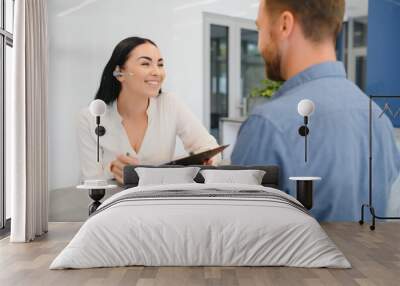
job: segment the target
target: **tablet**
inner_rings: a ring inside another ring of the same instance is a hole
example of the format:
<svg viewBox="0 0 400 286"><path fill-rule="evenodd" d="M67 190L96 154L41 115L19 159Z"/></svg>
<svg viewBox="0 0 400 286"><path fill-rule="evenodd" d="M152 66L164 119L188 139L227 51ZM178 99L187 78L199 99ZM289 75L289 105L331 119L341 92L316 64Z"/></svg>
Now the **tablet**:
<svg viewBox="0 0 400 286"><path fill-rule="evenodd" d="M226 148L230 145L229 144L227 145L219 146L219 147L209 150L205 151L172 161L168 163L165 164L168 165L181 165L185 166L186 165L201 165L206 161L210 159L216 155L220 153Z"/></svg>

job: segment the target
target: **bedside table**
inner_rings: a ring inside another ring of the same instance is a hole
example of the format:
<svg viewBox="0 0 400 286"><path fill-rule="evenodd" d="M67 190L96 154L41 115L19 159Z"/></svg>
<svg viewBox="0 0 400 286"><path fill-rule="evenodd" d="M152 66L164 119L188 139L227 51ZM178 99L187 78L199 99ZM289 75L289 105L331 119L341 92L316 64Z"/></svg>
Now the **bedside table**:
<svg viewBox="0 0 400 286"><path fill-rule="evenodd" d="M321 180L321 177L289 177L289 180L296 181L296 192L297 200L303 204L306 209L310 210L313 206L313 182L316 181Z"/></svg>
<svg viewBox="0 0 400 286"><path fill-rule="evenodd" d="M117 191L121 191L121 187L114 185L108 184L110 185L102 186L92 186L80 185L76 187L77 189L84 190L88 190L89 192L89 197L94 201L88 206L89 216L94 212L97 210L97 209L101 204L100 200L104 197L105 193L106 190L113 189L117 189Z"/></svg>

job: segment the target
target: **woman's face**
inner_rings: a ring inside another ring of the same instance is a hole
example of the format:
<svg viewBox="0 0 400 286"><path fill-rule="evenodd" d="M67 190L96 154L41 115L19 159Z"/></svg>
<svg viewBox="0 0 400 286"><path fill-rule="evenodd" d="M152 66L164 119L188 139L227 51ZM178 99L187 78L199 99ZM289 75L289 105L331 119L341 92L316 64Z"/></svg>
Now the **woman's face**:
<svg viewBox="0 0 400 286"><path fill-rule="evenodd" d="M121 82L122 88L136 94L141 94L148 97L152 97L158 95L165 76L164 63L158 48L149 43L145 43L136 47L131 51L127 60L124 65L119 70L125 74L117 78Z"/></svg>

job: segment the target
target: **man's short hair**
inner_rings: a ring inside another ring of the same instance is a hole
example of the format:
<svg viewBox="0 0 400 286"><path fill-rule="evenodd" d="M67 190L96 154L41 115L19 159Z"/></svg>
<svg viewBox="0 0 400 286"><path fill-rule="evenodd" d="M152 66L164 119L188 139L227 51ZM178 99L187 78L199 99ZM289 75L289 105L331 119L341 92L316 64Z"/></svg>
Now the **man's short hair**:
<svg viewBox="0 0 400 286"><path fill-rule="evenodd" d="M264 0L267 12L273 17L286 10L292 12L294 16L300 23L305 37L310 40L317 43L327 39L328 38L332 38L334 42L341 30L345 8L345 0Z"/></svg>

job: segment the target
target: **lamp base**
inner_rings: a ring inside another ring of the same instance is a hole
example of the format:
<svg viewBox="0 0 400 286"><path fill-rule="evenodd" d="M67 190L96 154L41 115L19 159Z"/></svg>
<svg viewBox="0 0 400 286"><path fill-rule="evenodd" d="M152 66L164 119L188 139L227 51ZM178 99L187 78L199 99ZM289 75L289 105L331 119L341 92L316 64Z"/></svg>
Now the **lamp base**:
<svg viewBox="0 0 400 286"><path fill-rule="evenodd" d="M313 205L313 182L312 180L308 181L299 180L296 182L297 184L296 188L297 192L297 200L301 202L304 206L308 210L312 209Z"/></svg>
<svg viewBox="0 0 400 286"><path fill-rule="evenodd" d="M295 181L296 181L296 197L299 202L302 203L305 208L309 210L312 209L313 205L313 181L317 181L322 179L319 177L291 177L288 179Z"/></svg>
<svg viewBox="0 0 400 286"><path fill-rule="evenodd" d="M95 134L101 137L101 136L105 135L106 131L105 127L104 127L100 125L96 127L95 130Z"/></svg>
<svg viewBox="0 0 400 286"><path fill-rule="evenodd" d="M94 212L97 210L97 209L101 204L100 200L104 197L105 193L105 189L90 189L89 192L89 197L95 202L91 202L93 203L89 205L89 216Z"/></svg>
<svg viewBox="0 0 400 286"><path fill-rule="evenodd" d="M299 135L304 137L309 134L309 130L307 126L304 125L300 127L298 131Z"/></svg>

